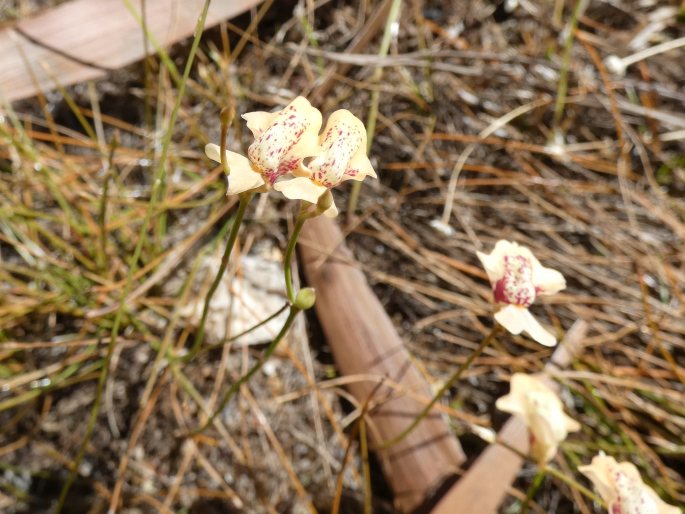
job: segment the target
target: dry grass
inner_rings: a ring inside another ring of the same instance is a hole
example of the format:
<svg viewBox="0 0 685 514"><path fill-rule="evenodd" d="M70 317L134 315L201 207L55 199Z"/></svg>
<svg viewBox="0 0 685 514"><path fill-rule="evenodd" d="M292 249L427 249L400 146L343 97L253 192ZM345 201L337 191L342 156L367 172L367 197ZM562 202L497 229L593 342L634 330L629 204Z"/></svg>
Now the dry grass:
<svg viewBox="0 0 685 514"><path fill-rule="evenodd" d="M570 47L566 102L556 103L564 65L562 32L574 5L538 6L526 3L500 24L494 19L492 4L430 1L407 3L388 58L376 58L380 37L359 55L341 53L378 2L301 2L307 8L292 15L291 4L261 9L252 23L248 16L206 34L178 114L164 168L166 187L147 226L140 225L149 207L154 173L178 91L166 67L153 60L89 85L4 108L5 123L0 128L0 427L0 509L4 512L50 512L75 462L118 315L120 320L98 419L65 512L105 512L110 503L120 502L124 512L231 512L243 505L246 512L294 512L329 509L347 447L355 457L344 475L348 512L359 512L364 489L358 443L347 438L357 431L314 320L296 327L269 370L252 380L211 429L195 440L179 438L215 408L222 391L258 358L260 346L231 344L205 352L187 366L167 358L193 340L194 328L181 313L184 306L203 297L211 277L204 277L203 258L220 250L234 210L218 171L200 152L206 141L218 141L218 108L233 103L239 113L278 105L297 94L308 94L327 66L340 61L354 64L322 101L322 112L344 105L365 120L372 90L381 92L372 156L381 180L362 189L361 214L349 226L351 246L427 377L439 387L491 328L490 290L474 255L504 237L529 246L545 265L563 271L569 288L538 306L535 312L562 335L577 318L588 321L591 333L572 369L558 372L569 412L583 423L582 433L572 435L553 464L582 482L575 468L600 450L638 465L645 479L671 504L685 505L685 251L685 106L683 50L675 50L632 66L624 78L609 75L601 60L611 53L626 55L635 36L653 20L652 43L684 36L674 12L662 22L653 22L657 7L635 2L589 3ZM505 418L492 407L514 371L540 371L551 352L523 338L504 337L471 367L448 401L485 426L499 427ZM241 254L283 247L293 208L278 200L252 206L241 239ZM600 512L599 508L553 477L546 477L529 508L538 512ZM531 485L534 469L526 467L504 512L516 512ZM431 225L443 215L452 176L456 187L448 237ZM473 458L483 445L458 418L453 425ZM528 106L486 138L487 128L522 106ZM387 501L379 476L373 482L379 512ZM228 145L238 147L249 141L238 125ZM172 54L182 63L188 47L180 46ZM373 82L375 68L384 65L381 82ZM140 257L130 260L139 243Z"/></svg>

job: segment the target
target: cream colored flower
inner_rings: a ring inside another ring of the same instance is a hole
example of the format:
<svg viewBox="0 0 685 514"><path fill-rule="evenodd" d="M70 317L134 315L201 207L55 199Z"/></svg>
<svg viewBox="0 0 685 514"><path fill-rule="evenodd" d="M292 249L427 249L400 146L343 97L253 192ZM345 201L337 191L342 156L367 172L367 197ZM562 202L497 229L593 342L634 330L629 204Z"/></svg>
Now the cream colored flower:
<svg viewBox="0 0 685 514"><path fill-rule="evenodd" d="M300 168L304 158L319 155L318 135L322 122L321 112L312 106L306 98L300 96L296 98L282 110L273 113L260 111L242 114L255 139L248 149L248 158L231 151L225 150L226 161L230 169L227 194L236 194L251 190L265 191L268 187L273 185L279 177L289 172L294 172ZM206 155L214 161L221 162L220 147L215 144L208 144L205 148Z"/></svg>
<svg viewBox="0 0 685 514"><path fill-rule="evenodd" d="M322 152L301 169L294 172L296 178L280 180L273 188L284 194L287 198L303 200L315 204L324 192L349 179L361 181L367 176L377 177L375 172L366 154L367 136L363 123L348 110L341 109L331 114L319 142ZM323 214L332 217L338 213L334 203Z"/></svg>
<svg viewBox="0 0 685 514"><path fill-rule="evenodd" d="M505 240L501 240L496 243L494 250L489 254L477 252L478 257L483 265L493 288L495 300L505 306L495 314L495 319L510 332L516 335L525 331L536 341L546 346L555 346L556 338L541 326L528 309L538 295L553 294L563 289L566 285L564 277L558 271L543 267L528 248Z"/></svg>
<svg viewBox="0 0 685 514"><path fill-rule="evenodd" d="M643 482L638 470L632 463L626 462L619 463L612 457L601 453L592 459L591 465L578 467L579 471L591 480L602 498L607 504L607 509L610 514L679 514L682 512L677 507L667 504L657 495L655 491Z"/></svg>
<svg viewBox="0 0 685 514"><path fill-rule="evenodd" d="M509 394L496 400L496 406L499 410L521 416L529 430L530 438L530 454L540 465L549 461L555 456L559 444L564 441L569 433L580 429L580 424L564 413L562 403L557 394L540 379L535 376L516 372L511 378Z"/></svg>

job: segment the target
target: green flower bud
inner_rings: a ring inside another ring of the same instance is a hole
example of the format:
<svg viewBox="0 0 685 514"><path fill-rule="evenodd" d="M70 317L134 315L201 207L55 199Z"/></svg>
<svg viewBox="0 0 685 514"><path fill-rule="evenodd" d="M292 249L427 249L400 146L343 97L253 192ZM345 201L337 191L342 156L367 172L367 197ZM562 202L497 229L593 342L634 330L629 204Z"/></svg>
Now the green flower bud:
<svg viewBox="0 0 685 514"><path fill-rule="evenodd" d="M307 287L302 289L296 294L294 302L295 307L301 310L308 310L314 305L316 300L315 288Z"/></svg>
<svg viewBox="0 0 685 514"><path fill-rule="evenodd" d="M332 194L330 189L328 189L320 196L317 202L316 207L316 214L317 216L321 214L327 210L333 205L334 201Z"/></svg>

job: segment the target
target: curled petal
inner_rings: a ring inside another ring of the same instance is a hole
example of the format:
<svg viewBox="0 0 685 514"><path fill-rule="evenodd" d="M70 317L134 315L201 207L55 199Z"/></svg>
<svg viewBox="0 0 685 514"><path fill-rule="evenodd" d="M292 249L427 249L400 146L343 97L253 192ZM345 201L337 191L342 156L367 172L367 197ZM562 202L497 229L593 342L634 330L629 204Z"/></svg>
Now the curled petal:
<svg viewBox="0 0 685 514"><path fill-rule="evenodd" d="M514 373L510 380L510 393L496 400L496 407L500 410L513 414L517 414L526 417L531 410L529 406L529 398L547 395L552 397L558 400L555 392L544 383L541 379L536 376L523 373ZM561 407L561 401L557 404Z"/></svg>
<svg viewBox="0 0 685 514"><path fill-rule="evenodd" d="M680 514L680 509L666 503L658 496L654 490L644 483L637 469L632 463L626 462L619 463L612 457L601 454L594 457L590 465L578 467L579 471L588 477L593 483L601 496L607 504L609 513L632 514Z"/></svg>
<svg viewBox="0 0 685 514"><path fill-rule="evenodd" d="M262 135L263 132L268 129L278 115L278 112L254 111L256 112L245 113L241 116L246 122L247 127L252 133L255 139Z"/></svg>
<svg viewBox="0 0 685 514"><path fill-rule="evenodd" d="M528 333L532 339L545 346L551 347L555 346L557 342L555 337L540 325L540 324L526 308L514 305L507 305L495 314L495 320L499 323L512 334L517 335L523 332Z"/></svg>
<svg viewBox="0 0 685 514"><path fill-rule="evenodd" d="M261 174L254 170L249 160L240 154L226 150L225 155L230 172L228 179L228 187L227 194L237 194L251 190L258 190L265 186L265 182ZM215 144L208 144L205 148L206 155L211 159L217 162L221 162L220 155L220 147Z"/></svg>
<svg viewBox="0 0 685 514"><path fill-rule="evenodd" d="M554 294L562 290L566 287L566 282L563 276L559 271L541 266L542 265L536 266L533 264L533 282L537 292L537 294L545 295Z"/></svg>
<svg viewBox="0 0 685 514"><path fill-rule="evenodd" d="M257 170L264 175L271 184L281 175L298 169L302 164L302 159L319 154L318 135L322 121L321 112L315 108L303 97L297 97L282 110L274 113L259 112L247 113L242 116L248 122L248 127L253 133L255 140L248 149L248 156Z"/></svg>
<svg viewBox="0 0 685 514"><path fill-rule="evenodd" d="M274 184L274 189L284 194L287 198L303 200L316 205L319 198L328 189L324 186L318 185L308 178L304 177L296 177L296 178L280 180Z"/></svg>
<svg viewBox="0 0 685 514"><path fill-rule="evenodd" d="M504 274L504 259L493 251L489 255L481 252L477 252L477 256L481 262L488 276L488 280L493 284L500 280Z"/></svg>
<svg viewBox="0 0 685 514"><path fill-rule="evenodd" d="M376 174L366 154L367 136L363 123L348 110L342 109L334 112L329 118L323 133L320 139L321 153L308 164L309 171L313 180L328 187L333 187L345 180L363 180L367 175L376 178Z"/></svg>
<svg viewBox="0 0 685 514"><path fill-rule="evenodd" d="M556 393L549 389L545 391L536 391L528 394L528 422L534 437L531 452L536 461L541 463L550 461L556 455L558 444L565 440L569 432L580 430L580 425L564 413L562 404Z"/></svg>
<svg viewBox="0 0 685 514"><path fill-rule="evenodd" d="M297 177L290 179L284 179L277 181L274 185L274 189L282 193L289 199L299 199L313 204L317 203L322 194L329 189L315 183L307 177ZM337 208L333 202L322 214L328 217L335 217L338 213Z"/></svg>
<svg viewBox="0 0 685 514"><path fill-rule="evenodd" d="M543 464L552 460L558 451L558 446L565 438L566 434L560 438L555 434L554 425L544 418L544 414L535 413L530 416L530 423L529 430L531 434L530 454L538 464Z"/></svg>
<svg viewBox="0 0 685 514"><path fill-rule="evenodd" d="M602 452L593 458L591 464L578 467L579 472L585 475L592 482L602 498L607 503L613 500L616 494L614 487L614 482L612 477L611 468L617 464L614 458L607 456Z"/></svg>
<svg viewBox="0 0 685 514"><path fill-rule="evenodd" d="M505 240L499 240L490 254L485 254L477 251L477 255L484 267L488 276L489 281L493 284L500 280L505 275L505 267L504 265L506 256L516 256L521 254L521 247L516 243Z"/></svg>
<svg viewBox="0 0 685 514"><path fill-rule="evenodd" d="M498 410L525 418L527 410L525 404L524 398L519 398L514 393L514 388L512 383L511 393L497 399L495 405Z"/></svg>

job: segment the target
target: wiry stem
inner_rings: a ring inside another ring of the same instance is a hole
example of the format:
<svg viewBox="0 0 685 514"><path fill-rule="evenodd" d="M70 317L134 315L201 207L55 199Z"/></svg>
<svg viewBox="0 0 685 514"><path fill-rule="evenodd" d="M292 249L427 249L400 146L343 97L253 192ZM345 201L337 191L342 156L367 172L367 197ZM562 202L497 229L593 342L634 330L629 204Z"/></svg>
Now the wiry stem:
<svg viewBox="0 0 685 514"><path fill-rule="evenodd" d="M499 325L496 324L487 336L483 339L479 345L469 356L466 360L457 370L452 376L440 389L428 404L406 429L396 436L382 445L383 450L389 448L400 442L411 433L428 414L432 408L441 398L448 389L461 378L464 371L466 371L476 358L481 355L484 350L488 347L499 331Z"/></svg>
<svg viewBox="0 0 685 514"><path fill-rule="evenodd" d="M400 9L402 4L402 0L393 0L386 22L383 36L378 54L381 58L387 56L392 38L394 27L400 15ZM367 151L371 149L374 137L379 105L380 93L380 89L377 88L372 91L366 126L367 138ZM351 190L348 202L348 218L354 216L357 206L359 194L362 182L354 181ZM380 82L383 72L383 68L379 66L375 70L371 81L376 84Z"/></svg>
<svg viewBox="0 0 685 514"><path fill-rule="evenodd" d="M213 423L216 418L224 409L242 385L246 383L255 373L261 369L264 364L274 352L279 343L288 332L300 310L297 306L291 305L288 317L280 331L272 341L264 352L260 360L244 375L240 379L233 383L222 399L217 410L212 414L204 424L192 431L189 435L194 436L204 431L207 427Z"/></svg>
<svg viewBox="0 0 685 514"><path fill-rule="evenodd" d="M205 297L202 314L192 347L187 355L183 358L183 362L188 362L196 356L200 349L204 338L206 323L210 308L211 301L213 296L221 282L231 256L246 209L254 194L248 192L240 195L238 210L234 219L218 271Z"/></svg>
<svg viewBox="0 0 685 514"><path fill-rule="evenodd" d="M284 273L287 297L289 301L292 305L295 301L295 294L292 276L292 259L297 240L304 223L309 217L303 209L298 216L296 222L293 232L289 240L284 259Z"/></svg>

